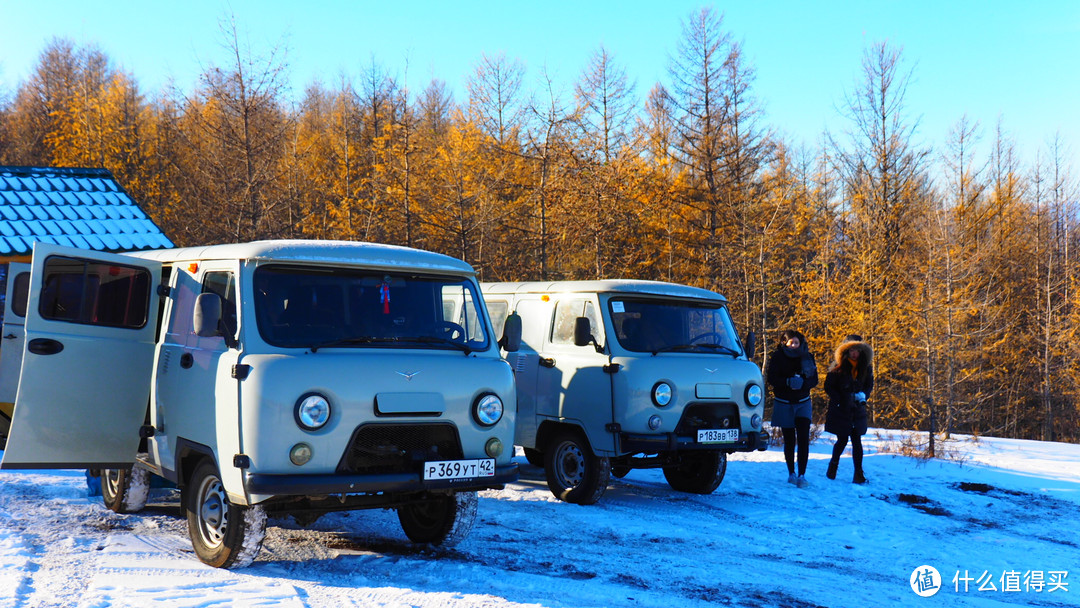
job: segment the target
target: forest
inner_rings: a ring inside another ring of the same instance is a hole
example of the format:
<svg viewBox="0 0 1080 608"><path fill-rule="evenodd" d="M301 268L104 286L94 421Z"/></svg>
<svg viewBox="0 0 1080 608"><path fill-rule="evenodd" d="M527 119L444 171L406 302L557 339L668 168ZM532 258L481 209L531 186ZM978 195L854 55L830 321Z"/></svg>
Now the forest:
<svg viewBox="0 0 1080 608"><path fill-rule="evenodd" d="M569 87L544 73L528 77L523 62L500 53L483 54L460 86L467 99L457 101L448 82L433 80L420 92L409 90L400 76L374 60L330 85L316 81L299 94L290 93L285 48L250 49L242 44L234 21L221 28L229 61L207 67L188 91L174 84L150 95L98 48L55 37L42 51L32 73L12 90L0 90L0 165L106 167L178 246L283 238L364 240L423 248L466 260L485 281L638 278L690 284L725 294L742 332L754 332L759 364L789 326L805 333L823 372L838 341L849 333L861 334L875 349L876 388L871 400L872 426L926 430L925 452L933 456L933 439L955 433L1080 442L1080 274L1077 269L1077 188L1061 137L1049 139L1032 162L1023 162L1002 122L986 127L959 115L939 150L917 139L918 113L904 101L913 72L900 47L883 41L864 49L858 78L843 97L844 132L823 134L814 149L792 147L772 130L754 90L755 70L719 13L706 7L687 16L670 59L669 78L641 93L617 59L600 46Z"/></svg>

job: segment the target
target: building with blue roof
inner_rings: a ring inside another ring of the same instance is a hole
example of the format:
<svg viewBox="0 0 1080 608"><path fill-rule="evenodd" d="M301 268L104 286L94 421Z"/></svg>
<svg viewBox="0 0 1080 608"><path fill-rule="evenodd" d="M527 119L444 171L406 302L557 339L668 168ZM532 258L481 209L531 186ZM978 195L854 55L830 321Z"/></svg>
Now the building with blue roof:
<svg viewBox="0 0 1080 608"><path fill-rule="evenodd" d="M119 184L107 169L76 168L10 167L0 166L0 263L29 260L35 240L97 251L118 252L168 248L174 245Z"/></svg>
<svg viewBox="0 0 1080 608"><path fill-rule="evenodd" d="M29 262L35 241L106 252L121 252L160 249L174 247L172 242L116 181L109 170L98 168L69 168L0 166L0 319L2 319L8 262Z"/></svg>

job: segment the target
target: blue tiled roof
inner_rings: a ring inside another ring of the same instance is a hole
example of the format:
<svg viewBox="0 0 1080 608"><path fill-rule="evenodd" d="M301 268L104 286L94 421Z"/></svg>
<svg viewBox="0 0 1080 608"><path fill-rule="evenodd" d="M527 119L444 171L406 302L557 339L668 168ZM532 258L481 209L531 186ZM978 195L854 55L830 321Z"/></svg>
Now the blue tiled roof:
<svg viewBox="0 0 1080 608"><path fill-rule="evenodd" d="M31 254L34 240L102 251L128 251L170 248L174 245L116 182L110 172L104 169L20 167L0 166L0 257Z"/></svg>

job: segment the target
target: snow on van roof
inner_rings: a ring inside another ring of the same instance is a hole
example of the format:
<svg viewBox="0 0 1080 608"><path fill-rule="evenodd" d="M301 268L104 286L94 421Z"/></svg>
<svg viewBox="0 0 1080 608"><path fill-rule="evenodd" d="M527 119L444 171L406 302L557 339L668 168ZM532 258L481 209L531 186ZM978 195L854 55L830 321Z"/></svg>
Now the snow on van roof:
<svg viewBox="0 0 1080 608"><path fill-rule="evenodd" d="M128 255L168 262L234 259L266 261L281 261L338 265L382 267L386 266L419 270L434 270L446 272L473 274L473 269L468 263L442 254L400 246L365 242L324 240L264 240L254 242L168 249L133 253Z"/></svg>
<svg viewBox="0 0 1080 608"><path fill-rule="evenodd" d="M673 283L645 280L623 279L541 282L516 282L482 283L481 289L485 294L532 293L618 293L641 295L648 295L715 300L726 302L726 298L722 295L705 289Z"/></svg>

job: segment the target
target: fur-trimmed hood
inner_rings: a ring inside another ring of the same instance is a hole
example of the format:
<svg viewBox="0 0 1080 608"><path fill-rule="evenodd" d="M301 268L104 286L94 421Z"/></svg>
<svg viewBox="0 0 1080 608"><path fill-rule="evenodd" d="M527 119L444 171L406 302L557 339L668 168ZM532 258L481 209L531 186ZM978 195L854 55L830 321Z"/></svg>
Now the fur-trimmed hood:
<svg viewBox="0 0 1080 608"><path fill-rule="evenodd" d="M859 350L860 354L860 362L866 363L860 363L860 367L867 367L872 366L873 355L873 351L870 345L862 341L845 340L835 349L833 361L829 369L835 369L840 367L843 361L845 352L851 348L855 348Z"/></svg>

